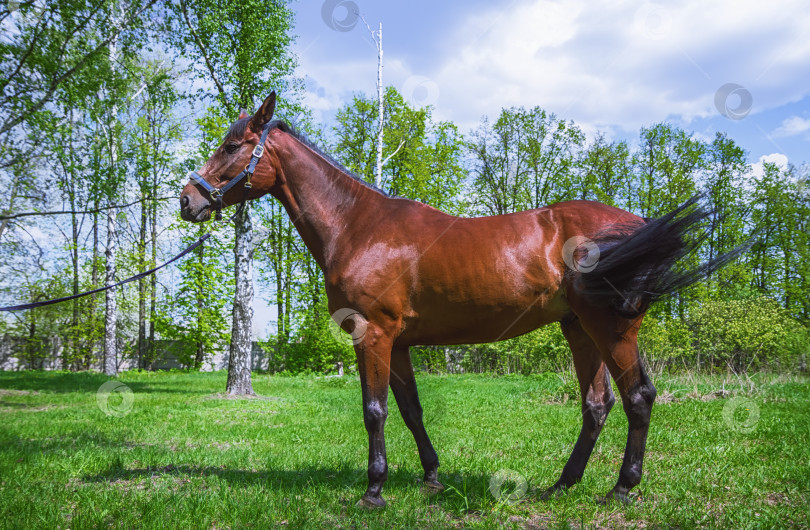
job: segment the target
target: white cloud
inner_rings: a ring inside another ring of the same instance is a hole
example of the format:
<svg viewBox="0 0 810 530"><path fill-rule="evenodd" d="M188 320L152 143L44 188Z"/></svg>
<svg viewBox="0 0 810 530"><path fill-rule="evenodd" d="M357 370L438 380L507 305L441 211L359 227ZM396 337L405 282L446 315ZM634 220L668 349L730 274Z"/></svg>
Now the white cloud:
<svg viewBox="0 0 810 530"><path fill-rule="evenodd" d="M617 125L628 130L676 116L685 120L716 115L714 94L724 83L737 82L753 94L753 113L798 100L810 91L810 40L801 36L810 24L810 13L799 1L790 0L767 4L725 0L708 3L691 0L673 6L620 0L599 4L582 0L536 0L469 16L441 47L450 51L431 77L442 90L437 105L440 116L464 124L474 124L481 115L496 116L502 107L515 105L540 106L584 124Z"/></svg>
<svg viewBox="0 0 810 530"><path fill-rule="evenodd" d="M810 11L801 0L775 0L765 3L724 0L649 3L639 0L502 0L488 1L450 0L440 3L424 0L407 3L365 4L370 20L382 20L386 25L384 83L405 92L417 83L412 100L431 102L437 119L453 121L464 133L478 126L482 115L494 120L505 106L541 107L579 125L591 137L600 130L610 138L633 139L641 128L664 120L686 129L698 129L702 139L712 139L717 131L725 131L756 159L761 154L779 150L798 160L804 155L802 136L787 137L787 133L807 124L783 119L801 112L787 106L810 97L810 39L806 39L806 28L810 27ZM300 19L306 28L296 49L300 60L299 74L308 78L305 103L314 109L314 122L331 125L336 111L361 92L372 97L376 92L376 48L364 27L345 33L331 31L320 19L320 11L302 7ZM714 99L721 86L738 83L744 91L727 89L728 96L721 101L731 119L722 116ZM778 144L773 140L783 133L787 139ZM748 93L753 103L750 109L745 108Z"/></svg>
<svg viewBox="0 0 810 530"><path fill-rule="evenodd" d="M793 116L784 120L780 126L771 134L776 137L786 137L798 135L805 132L810 131L810 119L804 119L798 116Z"/></svg>
<svg viewBox="0 0 810 530"><path fill-rule="evenodd" d="M752 164L752 172L755 178L761 178L764 174L764 164L769 163L774 164L781 169L787 168L788 164L788 160L787 156L781 153L773 153L766 155L762 155L756 163Z"/></svg>

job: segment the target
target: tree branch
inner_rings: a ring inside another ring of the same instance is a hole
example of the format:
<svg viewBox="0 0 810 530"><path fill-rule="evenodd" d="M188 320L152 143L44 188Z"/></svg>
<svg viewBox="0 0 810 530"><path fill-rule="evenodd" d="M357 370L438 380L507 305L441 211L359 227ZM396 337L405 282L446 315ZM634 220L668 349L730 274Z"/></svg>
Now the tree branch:
<svg viewBox="0 0 810 530"><path fill-rule="evenodd" d="M392 153L382 161L381 167L384 167L386 163L387 164L389 160L395 156L405 144L405 140L403 139L402 138L399 145L393 153Z"/></svg>
<svg viewBox="0 0 810 530"><path fill-rule="evenodd" d="M226 93L224 87L220 81L212 64L205 47L194 28L188 15L186 0L181 0L180 5L187 26L204 60L214 82L225 104L226 108L230 108L230 104Z"/></svg>
<svg viewBox="0 0 810 530"><path fill-rule="evenodd" d="M7 132L21 123L40 110L50 101L59 85L75 74L79 70L85 66L89 59L109 44L115 38L120 34L121 30L118 29L97 45L94 49L84 55L76 64L61 75L51 81L44 95L36 103L29 107L20 114L4 122L0 127L0 134ZM133 18L153 5L158 0L147 0L141 7L141 9L136 9L128 14L127 18L122 22L121 27L129 23Z"/></svg>
<svg viewBox="0 0 810 530"><path fill-rule="evenodd" d="M89 210L74 211L76 210L60 211L34 212L25 212L14 214L0 215L0 220L10 220L24 217L35 216L61 215L74 214L88 214L97 213L113 209L124 208L148 201L162 201L176 199L176 197L161 197L153 199L148 197L147 198L141 199L122 205L110 205Z"/></svg>

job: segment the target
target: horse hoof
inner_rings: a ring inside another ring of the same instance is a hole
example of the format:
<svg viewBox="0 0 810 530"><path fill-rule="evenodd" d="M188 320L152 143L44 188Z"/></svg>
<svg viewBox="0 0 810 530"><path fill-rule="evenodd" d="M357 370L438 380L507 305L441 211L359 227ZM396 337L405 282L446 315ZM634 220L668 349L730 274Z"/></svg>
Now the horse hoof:
<svg viewBox="0 0 810 530"><path fill-rule="evenodd" d="M426 493L430 495L434 495L442 492L446 487L437 480L430 480L423 483L423 488L426 492Z"/></svg>
<svg viewBox="0 0 810 530"><path fill-rule="evenodd" d="M545 490L540 496L540 500L546 501L554 497L560 496L563 490L563 489L553 486Z"/></svg>
<svg viewBox="0 0 810 530"><path fill-rule="evenodd" d="M386 505L386 501L381 497L370 497L365 495L355 504L356 508L368 510L372 510L380 508L384 508Z"/></svg>
<svg viewBox="0 0 810 530"><path fill-rule="evenodd" d="M544 501L561 496L561 495L567 491L567 487L564 485L558 482L544 491L539 498Z"/></svg>
<svg viewBox="0 0 810 530"><path fill-rule="evenodd" d="M624 489L625 488L614 488L606 495L604 499L600 500L600 504L607 504L615 501L627 505L633 504L638 499L638 494Z"/></svg>

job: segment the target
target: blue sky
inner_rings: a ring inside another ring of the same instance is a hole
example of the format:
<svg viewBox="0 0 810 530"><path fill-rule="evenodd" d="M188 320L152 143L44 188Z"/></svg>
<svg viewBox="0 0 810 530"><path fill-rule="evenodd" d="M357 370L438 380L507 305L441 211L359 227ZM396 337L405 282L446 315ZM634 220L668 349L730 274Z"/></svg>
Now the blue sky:
<svg viewBox="0 0 810 530"><path fill-rule="evenodd" d="M416 105L432 104L435 118L453 121L466 133L485 115L495 119L503 107L536 105L576 122L589 136L600 130L610 138L636 141L640 127L665 120L707 139L724 130L748 151L752 164L764 159L780 163L810 161L807 151L810 140L810 10L800 1L738 2L725 0L654 3L626 0L601 1L571 0L445 1L373 2L369 0L301 0L294 4L297 39L293 48L299 59L298 75L306 80L306 101L320 124L332 125L336 110L350 101L353 93L376 93L376 50L365 24L353 14L354 5L370 25L384 24L384 84L395 86Z"/></svg>

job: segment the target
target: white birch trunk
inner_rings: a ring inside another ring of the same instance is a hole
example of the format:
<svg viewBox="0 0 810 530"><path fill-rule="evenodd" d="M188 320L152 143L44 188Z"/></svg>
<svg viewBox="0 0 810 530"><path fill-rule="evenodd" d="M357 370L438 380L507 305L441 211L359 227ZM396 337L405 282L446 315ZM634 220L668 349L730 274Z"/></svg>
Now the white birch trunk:
<svg viewBox="0 0 810 530"><path fill-rule="evenodd" d="M382 40L383 36L382 29L382 23L380 23L376 41L378 46L378 69L377 78L378 100L378 109L379 121L377 141L377 157L376 178L375 183L378 188L382 187L383 148L384 120L384 90L382 80L383 47Z"/></svg>
<svg viewBox="0 0 810 530"><path fill-rule="evenodd" d="M235 291L232 318L232 331L229 356L228 374L226 392L230 395L253 395L251 372L253 302L254 293L252 279L253 246L252 241L252 225L249 213L249 204L246 204L242 212L235 220Z"/></svg>
<svg viewBox="0 0 810 530"><path fill-rule="evenodd" d="M117 308L116 292L117 288L105 290L105 321L103 370L105 375L112 376L118 376ZM115 283L116 265L115 266L117 233L116 224L117 210L110 208L107 213L107 238L105 254L106 259L105 274L105 285L109 286ZM118 160L118 148L116 135L117 105L113 105L110 111L111 116L107 129L111 173L115 173ZM109 43L109 55L112 72L115 73L118 59L117 36ZM109 205L114 204L116 190L109 190ZM120 24L121 14L116 24Z"/></svg>
<svg viewBox="0 0 810 530"><path fill-rule="evenodd" d="M105 323L104 356L103 370L105 375L112 376L117 376L118 355L117 346L117 313L116 288L105 291ZM107 238L105 254L106 259L105 278L105 285L110 285L115 283L116 268L115 264L116 246L116 215L114 209L109 209L107 215Z"/></svg>

